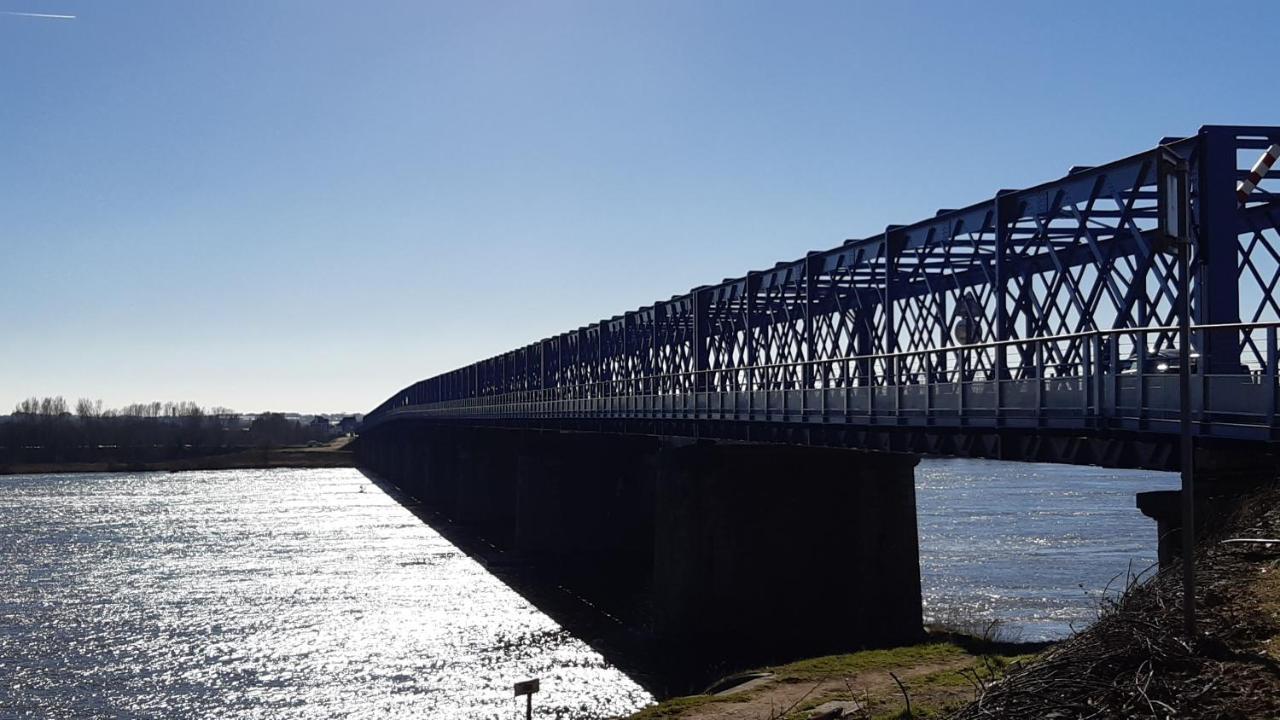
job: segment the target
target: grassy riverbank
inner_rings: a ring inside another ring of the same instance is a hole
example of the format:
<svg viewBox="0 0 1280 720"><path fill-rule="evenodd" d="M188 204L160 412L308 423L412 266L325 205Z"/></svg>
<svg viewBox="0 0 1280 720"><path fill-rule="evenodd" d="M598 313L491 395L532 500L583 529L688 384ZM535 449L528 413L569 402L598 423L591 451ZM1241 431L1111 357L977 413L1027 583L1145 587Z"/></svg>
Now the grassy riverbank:
<svg viewBox="0 0 1280 720"><path fill-rule="evenodd" d="M1032 658L1031 652L1045 647L987 643L940 635L925 644L894 649L874 650L809 659L746 673L716 684L708 694L675 698L650 707L631 716L631 720L730 720L794 720L802 718L907 718L908 701L912 718L935 718L962 707L974 698L975 689L1014 665Z"/></svg>
<svg viewBox="0 0 1280 720"><path fill-rule="evenodd" d="M296 446L251 448L223 453L171 459L153 462L128 463L111 460L91 462L37 463L18 463L0 466L0 475L52 473L76 473L209 470L214 469L302 468L354 467L354 458L350 448L351 438L344 437L317 447Z"/></svg>

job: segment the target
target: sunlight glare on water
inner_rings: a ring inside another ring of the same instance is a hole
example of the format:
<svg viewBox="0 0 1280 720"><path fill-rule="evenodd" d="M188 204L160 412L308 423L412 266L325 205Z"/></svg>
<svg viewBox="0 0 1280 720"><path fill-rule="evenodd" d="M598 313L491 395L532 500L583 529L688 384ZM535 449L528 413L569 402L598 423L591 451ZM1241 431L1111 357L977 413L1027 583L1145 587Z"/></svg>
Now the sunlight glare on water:
<svg viewBox="0 0 1280 720"><path fill-rule="evenodd" d="M275 470L0 477L0 687L0 717L133 718L220 717L251 718L522 718L524 706L510 695L515 680L541 678L535 715L546 718L620 717L653 701L647 693L353 469ZM1134 508L1134 492L1177 487L1174 474L991 461L926 459L915 469L925 615L930 620L1004 619L1023 640L1060 638L1093 619L1099 593L1114 577L1155 562L1155 525Z"/></svg>
<svg viewBox="0 0 1280 720"><path fill-rule="evenodd" d="M1136 510L1135 494L1143 491L1177 489L1179 477L1174 473L985 460L925 459L915 468L923 595L927 621L965 622L971 620L998 619L1006 622L1010 639L1033 640L1059 639L1094 620L1102 592L1123 589L1127 573L1144 571L1156 562L1156 524Z"/></svg>
<svg viewBox="0 0 1280 720"><path fill-rule="evenodd" d="M0 660L0 717L523 718L523 703L511 698L512 683L534 676L543 680L535 707L540 718L598 718L625 714L652 701L651 696L352 469L272 470L0 477Z"/></svg>

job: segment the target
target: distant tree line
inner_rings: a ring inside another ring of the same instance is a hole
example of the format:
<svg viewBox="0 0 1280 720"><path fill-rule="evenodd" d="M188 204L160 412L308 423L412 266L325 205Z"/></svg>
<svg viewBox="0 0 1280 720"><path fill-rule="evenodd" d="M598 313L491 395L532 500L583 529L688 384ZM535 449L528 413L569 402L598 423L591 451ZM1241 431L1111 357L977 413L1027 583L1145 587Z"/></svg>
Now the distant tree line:
<svg viewBox="0 0 1280 720"><path fill-rule="evenodd" d="M7 422L0 422L0 463L93 462L108 460L124 462L151 462L181 457L221 453L252 447L284 446L328 439L333 432L291 420L279 413L262 413L246 423L241 415L225 407L204 408L193 402L156 402L131 404L117 409L104 408L102 401L83 398L76 401L73 411L63 396L26 399L17 404Z"/></svg>

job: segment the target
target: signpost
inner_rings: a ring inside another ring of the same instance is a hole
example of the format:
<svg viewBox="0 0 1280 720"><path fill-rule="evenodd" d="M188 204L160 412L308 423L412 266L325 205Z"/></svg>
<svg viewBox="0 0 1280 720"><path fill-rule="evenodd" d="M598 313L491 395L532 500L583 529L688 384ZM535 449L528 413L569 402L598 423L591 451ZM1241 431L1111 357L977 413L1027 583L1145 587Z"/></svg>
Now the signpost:
<svg viewBox="0 0 1280 720"><path fill-rule="evenodd" d="M531 720L532 716L532 695L540 690L540 683L539 679L532 679L515 683L514 688L514 697L525 696L527 701L526 706L526 719Z"/></svg>

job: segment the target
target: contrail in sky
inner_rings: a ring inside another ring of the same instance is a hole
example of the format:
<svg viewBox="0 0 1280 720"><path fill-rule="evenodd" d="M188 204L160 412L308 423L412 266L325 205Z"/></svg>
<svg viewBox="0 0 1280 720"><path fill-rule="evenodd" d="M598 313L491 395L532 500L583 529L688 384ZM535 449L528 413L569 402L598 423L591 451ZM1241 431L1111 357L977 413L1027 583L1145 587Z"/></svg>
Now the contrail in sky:
<svg viewBox="0 0 1280 720"><path fill-rule="evenodd" d="M25 12L14 11L0 11L0 14L14 16L51 19L63 19L67 20L76 19L77 16L73 15Z"/></svg>

